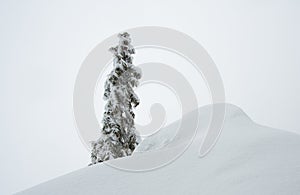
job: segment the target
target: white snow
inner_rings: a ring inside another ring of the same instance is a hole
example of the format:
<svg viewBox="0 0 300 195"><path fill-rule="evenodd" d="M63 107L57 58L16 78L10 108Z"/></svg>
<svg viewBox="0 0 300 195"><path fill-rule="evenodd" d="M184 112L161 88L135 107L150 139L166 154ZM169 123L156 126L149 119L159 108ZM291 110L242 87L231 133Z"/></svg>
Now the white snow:
<svg viewBox="0 0 300 195"><path fill-rule="evenodd" d="M125 171L111 167L103 163L84 168L41 184L19 193L20 194L232 194L300 194L300 135L285 131L269 128L254 123L242 110L235 106L226 104L226 117L223 130L216 145L210 153L201 159L198 155L200 144L203 134L199 133L185 153L176 160L165 166L151 171L141 172ZM173 128L175 123L163 129L157 134L144 140L138 147L132 156L112 160L118 164L135 164L139 159L148 158L158 158L161 154L161 148L170 142L176 133ZM209 106L199 108L201 118L200 125L200 132L208 125ZM178 147L188 141L184 136L176 140ZM193 112L186 115L181 119L187 122L192 119ZM165 147L171 152L177 151L177 147Z"/></svg>

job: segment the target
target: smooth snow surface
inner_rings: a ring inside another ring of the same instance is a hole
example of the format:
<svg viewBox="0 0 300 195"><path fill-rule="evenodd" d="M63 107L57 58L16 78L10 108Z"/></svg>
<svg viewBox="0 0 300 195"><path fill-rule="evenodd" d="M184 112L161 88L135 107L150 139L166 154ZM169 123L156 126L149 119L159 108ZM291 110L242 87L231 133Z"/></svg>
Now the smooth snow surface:
<svg viewBox="0 0 300 195"><path fill-rule="evenodd" d="M200 131L197 135L188 149L177 159L171 163L163 167L151 171L141 172L123 171L104 164L99 164L81 169L66 175L49 181L19 193L22 194L231 194L300 194L300 135L284 131L261 126L252 122L242 110L235 106L226 104L226 116L222 132L216 145L205 157L201 158L198 155L200 146L200 142L203 137L201 130L207 126L208 120L209 105L198 109L202 120L200 122ZM177 132L170 126L163 129L158 133L144 140L139 146L132 156L114 160L119 163L129 164L137 159L160 155L159 149L166 145L172 139ZM179 146L188 140L182 137L176 140ZM186 114L182 120L191 120L190 114ZM169 152L176 151L176 147L168 147Z"/></svg>

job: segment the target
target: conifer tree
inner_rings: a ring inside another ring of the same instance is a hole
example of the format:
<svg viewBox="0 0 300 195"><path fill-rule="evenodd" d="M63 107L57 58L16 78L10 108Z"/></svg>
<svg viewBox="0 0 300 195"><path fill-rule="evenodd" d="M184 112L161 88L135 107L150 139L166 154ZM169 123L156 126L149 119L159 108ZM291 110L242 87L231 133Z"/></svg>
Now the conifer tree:
<svg viewBox="0 0 300 195"><path fill-rule="evenodd" d="M139 137L136 131L134 123L135 114L132 109L139 105L139 99L133 89L138 86L139 82L138 81L142 76L141 69L132 64L133 57L131 56L136 52L131 44L131 40L130 35L126 32L125 32L118 35L119 39L119 44L115 47L109 49L113 54L114 57L113 62L113 69L107 77L105 84L104 100L106 101L105 109L103 117L100 138L92 143L91 164L94 164L108 160L131 155L139 141Z"/></svg>

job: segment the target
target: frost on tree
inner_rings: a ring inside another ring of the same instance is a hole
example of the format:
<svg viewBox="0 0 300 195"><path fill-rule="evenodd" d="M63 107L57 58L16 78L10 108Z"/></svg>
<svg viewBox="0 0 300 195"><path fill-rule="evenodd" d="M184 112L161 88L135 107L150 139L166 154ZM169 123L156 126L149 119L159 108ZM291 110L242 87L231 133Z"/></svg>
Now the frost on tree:
<svg viewBox="0 0 300 195"><path fill-rule="evenodd" d="M108 49L114 54L113 69L107 77L105 84L104 100L106 100L105 111L103 116L101 133L100 138L96 141L92 142L91 164L94 164L108 160L131 155L138 143L138 136L135 128L134 121L135 115L132 109L139 105L139 99L132 89L137 87L139 83L138 81L141 77L141 70L132 64L133 57L131 56L136 52L131 44L131 40L130 35L126 32L125 32L118 35L119 39L119 44L115 47Z"/></svg>

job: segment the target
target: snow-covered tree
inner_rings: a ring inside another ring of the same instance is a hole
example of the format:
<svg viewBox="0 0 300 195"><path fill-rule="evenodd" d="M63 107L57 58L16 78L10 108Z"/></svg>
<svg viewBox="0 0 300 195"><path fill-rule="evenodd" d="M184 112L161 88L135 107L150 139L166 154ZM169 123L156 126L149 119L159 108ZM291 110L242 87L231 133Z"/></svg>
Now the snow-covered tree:
<svg viewBox="0 0 300 195"><path fill-rule="evenodd" d="M100 138L92 143L91 164L94 164L108 160L131 155L139 141L139 137L136 131L134 123L135 115L133 111L133 108L139 105L139 99L133 90L139 84L138 80L142 77L141 69L132 64L133 57L131 56L136 52L131 44L131 40L130 35L126 32L125 32L118 35L119 39L119 44L115 47L108 49L114 54L113 69L107 77L105 84L104 100L108 101L106 102L103 118Z"/></svg>

